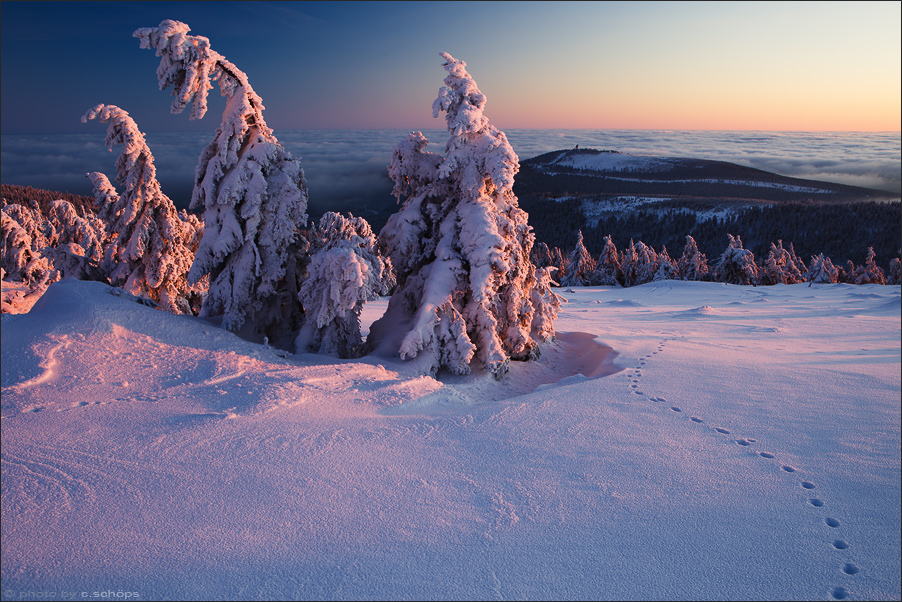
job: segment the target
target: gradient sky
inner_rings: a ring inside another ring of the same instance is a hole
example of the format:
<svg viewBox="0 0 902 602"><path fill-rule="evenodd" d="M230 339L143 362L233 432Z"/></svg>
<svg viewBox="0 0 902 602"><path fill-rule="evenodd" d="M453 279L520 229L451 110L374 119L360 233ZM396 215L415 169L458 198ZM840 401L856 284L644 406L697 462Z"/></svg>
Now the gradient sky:
<svg viewBox="0 0 902 602"><path fill-rule="evenodd" d="M170 18L188 23L194 35L209 37L212 48L243 69L266 107L266 122L276 130L327 128L442 128L445 122L432 119L431 106L446 73L438 52L446 51L463 60L488 99L486 114L498 128L852 131L899 131L902 112L902 2L77 2L3 1L0 5L2 133L86 132L79 116L97 103L116 104L128 111L145 131L194 131L215 129L223 106L216 87L211 93L210 113L200 122L169 114L170 95L158 89L155 71L160 59L140 47L132 32Z"/></svg>

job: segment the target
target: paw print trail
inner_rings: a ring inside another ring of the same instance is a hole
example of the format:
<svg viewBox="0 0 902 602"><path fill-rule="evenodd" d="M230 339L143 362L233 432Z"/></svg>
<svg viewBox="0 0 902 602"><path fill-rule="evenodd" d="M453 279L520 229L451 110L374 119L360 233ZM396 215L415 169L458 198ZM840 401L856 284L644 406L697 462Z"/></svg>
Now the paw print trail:
<svg viewBox="0 0 902 602"><path fill-rule="evenodd" d="M664 397L644 393L641 382L643 369L652 358L665 350L667 339L660 342L656 350L639 358L634 369L626 374L631 394L656 404L665 404L669 401ZM838 566L841 576L848 577L857 575L862 571L856 564L843 560ZM829 545L836 553L845 553L851 548L850 544L842 538L831 538L828 532ZM829 599L846 600L851 598L852 592L845 586L835 586L829 592ZM736 444L743 447L752 448L758 439L747 437L740 437L732 440ZM825 517L822 522L831 532L840 529L840 521L833 517ZM807 504L813 509L826 508L826 502L818 497L807 498ZM766 451L755 451L754 455L766 460L777 460L776 454ZM708 426L711 431L720 435L735 435L728 429L717 426ZM788 475L798 474L799 470L791 465L780 465L779 470ZM816 489L816 485L811 481L803 480L798 483L803 490L811 491ZM690 423L707 426L704 419L696 416L689 416ZM670 405L667 409L675 415L683 415L683 409L676 405Z"/></svg>

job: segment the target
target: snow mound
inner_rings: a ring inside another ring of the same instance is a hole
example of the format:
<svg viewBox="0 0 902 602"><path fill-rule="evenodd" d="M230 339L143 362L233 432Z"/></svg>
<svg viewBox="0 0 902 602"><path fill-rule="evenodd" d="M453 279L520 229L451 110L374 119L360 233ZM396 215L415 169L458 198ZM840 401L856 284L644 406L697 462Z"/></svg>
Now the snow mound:
<svg viewBox="0 0 902 602"><path fill-rule="evenodd" d="M580 332L560 333L555 340L543 344L537 361L512 362L510 376L498 381L482 370L461 377L441 371L434 379L420 362L385 356L346 360L325 354L289 353L245 340L200 318L170 314L142 304L140 299L101 283L66 279L50 286L29 313L5 317L3 328L3 388L17 394L3 412L65 411L86 405L173 402L180 399L203 400L166 418L164 424L185 429L204 421L257 415L298 406L319 406L317 412L424 414L448 412L525 395L541 387L555 387L609 375L621 370L612 362L618 353L597 341L594 334ZM57 386L71 382L69 399L37 403L28 392L55 381ZM386 298L368 304L363 316L365 329L385 310Z"/></svg>

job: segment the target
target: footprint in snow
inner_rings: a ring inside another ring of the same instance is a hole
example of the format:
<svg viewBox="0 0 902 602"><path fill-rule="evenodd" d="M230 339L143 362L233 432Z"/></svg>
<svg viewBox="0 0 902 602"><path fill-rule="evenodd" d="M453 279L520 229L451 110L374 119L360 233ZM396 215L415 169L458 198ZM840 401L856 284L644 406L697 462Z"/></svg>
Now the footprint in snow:
<svg viewBox="0 0 902 602"><path fill-rule="evenodd" d="M767 452L759 452L759 455L764 458L769 459L774 459L775 455L771 453Z"/></svg>
<svg viewBox="0 0 902 602"><path fill-rule="evenodd" d="M846 600L849 596L849 592L845 588L841 587L835 587L831 592L832 598L839 600Z"/></svg>
<svg viewBox="0 0 902 602"><path fill-rule="evenodd" d="M840 524L840 523L837 519L829 517L827 517L824 521L829 527L834 528L838 528Z"/></svg>
<svg viewBox="0 0 902 602"><path fill-rule="evenodd" d="M714 429L714 430L722 434L730 434L730 432L729 430L722 428L718 427Z"/></svg>
<svg viewBox="0 0 902 602"><path fill-rule="evenodd" d="M690 420L696 423L702 423L704 422L701 418L695 417L691 417Z"/></svg>

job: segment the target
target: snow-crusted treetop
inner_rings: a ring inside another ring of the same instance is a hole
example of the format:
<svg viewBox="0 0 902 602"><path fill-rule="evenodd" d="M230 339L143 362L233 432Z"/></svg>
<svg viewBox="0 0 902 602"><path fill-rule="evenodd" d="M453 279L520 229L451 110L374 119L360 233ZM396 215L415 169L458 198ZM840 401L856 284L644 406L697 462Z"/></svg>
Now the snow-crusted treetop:
<svg viewBox="0 0 902 602"><path fill-rule="evenodd" d="M104 123L109 123L105 140L111 152L114 144L122 144L122 150L116 161L116 180L125 186L124 196L143 195L147 198L137 198L133 200L138 204L135 209L146 201L156 205L160 204L164 198L157 180L154 160L144 136L135 122L126 111L115 105L98 104L83 115L81 119L83 123L95 118ZM128 215L127 219L131 220L134 216Z"/></svg>
<svg viewBox="0 0 902 602"><path fill-rule="evenodd" d="M207 94L212 87L211 80L218 79L222 95L231 99L239 88L244 88L249 111L257 119L250 121L271 135L262 118L263 107L261 98L253 92L245 73L224 57L211 49L209 39L205 37L189 35L190 28L186 23L166 19L157 27L138 28L132 36L140 39L140 48L147 49L154 48L161 61L157 71L160 91L172 86L172 95L176 97L171 106L171 113L180 114L189 103L193 103L190 119L200 119L205 115L207 108Z"/></svg>
<svg viewBox="0 0 902 602"><path fill-rule="evenodd" d="M451 136L447 142L445 162L440 166L439 177L447 178L457 171L461 172L456 178L461 192L468 196L478 196L484 191L486 175L492 180L492 186L500 194L509 193L512 189L515 175L519 170L519 159L509 143L505 134L490 124L488 118L482 113L487 99L479 90L474 80L466 70L466 63L444 52L439 54L445 59L444 67L449 73L433 105L433 114L436 118L441 110L446 112L446 119Z"/></svg>
<svg viewBox="0 0 902 602"><path fill-rule="evenodd" d="M479 132L488 127L489 121L482 112L486 102L486 97L479 89L471 76L466 70L466 62L456 59L446 52L439 53L446 61L443 65L449 74L444 80L445 85L440 89L439 95L433 104L433 117L438 117L440 110L445 112L449 130L455 135Z"/></svg>

